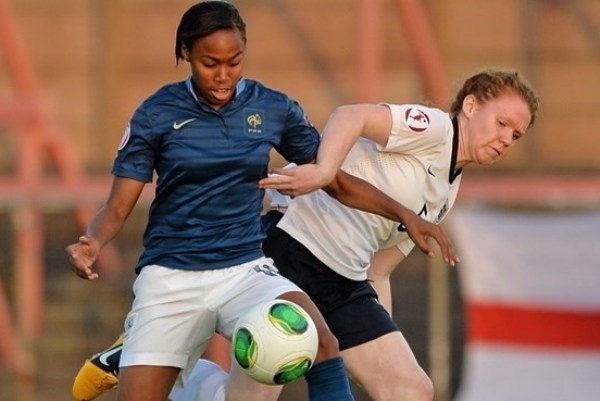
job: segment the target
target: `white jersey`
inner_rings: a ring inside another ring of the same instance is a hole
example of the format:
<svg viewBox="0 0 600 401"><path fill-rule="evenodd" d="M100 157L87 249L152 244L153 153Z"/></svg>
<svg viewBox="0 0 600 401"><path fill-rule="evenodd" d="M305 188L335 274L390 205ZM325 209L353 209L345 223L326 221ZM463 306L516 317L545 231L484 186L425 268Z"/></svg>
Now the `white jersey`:
<svg viewBox="0 0 600 401"><path fill-rule="evenodd" d="M388 105L392 111L393 124L387 145L383 148L369 140L360 138L350 151L342 166L343 170L368 182L430 222L439 223L452 206L456 198L461 176L453 174L458 141L450 116L441 110L418 105ZM379 216L344 206L321 190L293 199L278 226L304 245L319 259L337 273L353 280L365 280L370 261L376 251L396 245L405 256L415 247L413 242L399 223Z"/></svg>

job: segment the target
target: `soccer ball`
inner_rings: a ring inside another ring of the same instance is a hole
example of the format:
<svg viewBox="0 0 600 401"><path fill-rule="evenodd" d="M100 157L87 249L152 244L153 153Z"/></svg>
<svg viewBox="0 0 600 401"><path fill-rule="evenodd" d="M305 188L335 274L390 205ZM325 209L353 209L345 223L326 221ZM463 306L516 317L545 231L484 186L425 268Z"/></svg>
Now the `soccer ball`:
<svg viewBox="0 0 600 401"><path fill-rule="evenodd" d="M259 304L252 308L242 317L238 321L234 329L232 340L234 359L247 375L259 382L270 385L278 385L288 383L302 377L311 367L317 354L318 344L318 336L315 324L305 310L295 303L278 299Z"/></svg>

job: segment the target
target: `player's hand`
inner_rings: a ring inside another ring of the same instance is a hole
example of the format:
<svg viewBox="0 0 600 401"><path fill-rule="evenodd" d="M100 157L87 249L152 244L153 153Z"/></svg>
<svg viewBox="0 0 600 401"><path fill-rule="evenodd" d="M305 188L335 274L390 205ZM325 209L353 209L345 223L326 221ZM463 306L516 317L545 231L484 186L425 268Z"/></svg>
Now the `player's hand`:
<svg viewBox="0 0 600 401"><path fill-rule="evenodd" d="M446 264L453 266L460 262L459 258L452 243L446 234L439 225L434 224L427 221L415 214L407 215L403 220L403 224L406 229L408 234L418 248L427 255L433 256L434 252L427 242L428 238L433 238L438 244L441 250L442 258Z"/></svg>
<svg viewBox="0 0 600 401"><path fill-rule="evenodd" d="M66 247L66 251L69 255L69 260L72 266L72 270L80 277L89 280L95 280L100 276L91 269L100 251L100 245L96 239L90 236L85 235L80 237L78 242L70 245Z"/></svg>
<svg viewBox="0 0 600 401"><path fill-rule="evenodd" d="M274 189L285 195L293 197L303 195L324 187L330 182L333 177L329 178L330 174L323 171L321 166L314 164L305 164L300 166L288 168L274 169L269 177L261 179L258 186L262 189Z"/></svg>

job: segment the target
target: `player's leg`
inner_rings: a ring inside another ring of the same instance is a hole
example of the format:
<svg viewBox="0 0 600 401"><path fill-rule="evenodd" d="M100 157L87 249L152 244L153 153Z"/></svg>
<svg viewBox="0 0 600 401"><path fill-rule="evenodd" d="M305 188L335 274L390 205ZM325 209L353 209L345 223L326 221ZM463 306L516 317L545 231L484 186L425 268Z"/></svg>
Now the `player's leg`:
<svg viewBox="0 0 600 401"><path fill-rule="evenodd" d="M214 271L204 272L177 270L154 265L144 267L136 279L133 288L135 294L132 307L125 320L125 331L119 371L118 401L165 401L175 384L185 383L202 352L206 349L216 328L217 313L206 305L205 298L212 295L211 290L221 282L227 282L228 277L226 272Z"/></svg>
<svg viewBox="0 0 600 401"><path fill-rule="evenodd" d="M123 338L122 334L115 343L104 351L97 354L85 363L76 377L73 388L73 395L76 401L91 401L109 389L116 388L118 381L118 370ZM173 401L224 401L227 384L230 376L217 364L213 361L205 359L199 359L187 382L183 387L175 386L171 389L168 400ZM237 400L241 399L251 401L276 400L281 391L281 386L268 386L259 384L247 376L236 366L232 366L232 376L237 377L231 389L230 400ZM101 359L103 364L99 367L93 363L97 359ZM101 357L109 352L109 357ZM110 352L118 349L116 353Z"/></svg>
<svg viewBox="0 0 600 401"><path fill-rule="evenodd" d="M119 367L123 342L123 334L109 347L102 351L93 355L90 359L86 360L75 377L72 389L72 395L76 401L91 401L107 391L114 388L118 385ZM226 372L222 369L229 369L230 361L228 350L223 349L225 340L220 336L215 335L202 357L205 364L210 364L220 366L222 372ZM207 370L201 370L195 375L198 375Z"/></svg>
<svg viewBox="0 0 600 401"><path fill-rule="evenodd" d="M294 302L300 306L309 314L316 326L319 339L319 346L317 356L315 360L315 364L340 356L339 352L338 341L330 330L320 312L314 303L310 299L306 293L299 291L295 291L291 292L287 292L278 296L278 298Z"/></svg>
<svg viewBox="0 0 600 401"><path fill-rule="evenodd" d="M117 340L108 348L100 352L93 355L90 359L86 360L75 377L72 389L72 395L76 401L89 401L93 400L105 392L114 388L118 385L119 375L119 365L123 343L123 334L121 334ZM224 348L229 346L228 342L220 336L214 335L207 349L202 357L204 361L219 365L223 369L229 369L230 365L230 359L228 350Z"/></svg>
<svg viewBox="0 0 600 401"><path fill-rule="evenodd" d="M124 366L120 368L119 385L117 388L117 400L124 401L133 401L166 400L181 370L177 367L165 366L134 365L136 366Z"/></svg>
<svg viewBox="0 0 600 401"><path fill-rule="evenodd" d="M311 269L315 263L320 263L308 250L282 230L275 227L270 230L267 238L263 243L263 249L266 255L274 261L275 265L282 275L291 281L302 290L288 292L277 297L297 303L303 307L311 317L316 325L319 336L319 353L315 362L330 359L339 355L338 341L329 328L319 309L307 294L318 282L318 276L315 282L311 282Z"/></svg>
<svg viewBox="0 0 600 401"><path fill-rule="evenodd" d="M304 308L314 321L317 328L319 339L319 351L313 367L304 375L308 385L309 401L326 400L338 401L345 400L353 400L348 377L341 357L339 351L337 339L329 329L323 317L318 309L310 299L304 292L289 292L279 296L279 298L294 302Z"/></svg>
<svg viewBox="0 0 600 401"><path fill-rule="evenodd" d="M201 357L202 359L210 361L219 366L226 372L230 371L231 365L231 345L229 341L220 334L215 333L212 338L208 347L204 352Z"/></svg>
<svg viewBox="0 0 600 401"><path fill-rule="evenodd" d="M119 361L120 361L123 338L122 333L117 340L111 346L104 350L93 355L90 359L85 361L76 376L72 388L72 395L76 401L89 401L93 400L105 392L116 387L118 383ZM202 358L217 362L222 368L230 368L230 359L223 357L222 348L223 341L214 339L211 343ZM262 216L262 222L266 232L274 227L283 215L280 211L272 210Z"/></svg>
<svg viewBox="0 0 600 401"><path fill-rule="evenodd" d="M397 331L385 335L376 339L342 351L343 359L351 377L356 383L363 387L374 401L433 401L433 387L431 381L416 360L409 346L401 333Z"/></svg>
<svg viewBox="0 0 600 401"><path fill-rule="evenodd" d="M351 378L366 390L374 401L431 401L433 397L432 383L417 362L409 346L393 320L383 306L379 303L375 292L368 282L353 282L347 279L338 283L336 287L346 297L347 301L330 310L326 317L328 324L338 339L342 356Z"/></svg>
<svg viewBox="0 0 600 401"><path fill-rule="evenodd" d="M300 286L309 296L323 314L328 326L338 340L342 356L346 358L348 349L359 346L356 352L357 358L353 351L344 362L352 378L360 382L375 400L405 400L396 395L399 388L405 385L413 386L409 391L418 395L411 400L431 400L432 390L430 381L416 362L413 355L396 325L377 299L377 294L368 282L350 280L336 273L310 253L305 247L280 229L274 228L263 245L266 254L274 260L281 274ZM370 347L372 340L383 338L374 347Z"/></svg>
<svg viewBox="0 0 600 401"><path fill-rule="evenodd" d="M306 375L310 397L318 400L321 394L326 395L331 394L340 399L353 399L343 361L340 357L338 342L322 315L320 309L306 293L292 293L285 295L286 299L297 303L309 313L316 325L319 335L319 350L321 354L320 359ZM316 286L320 286L319 278L312 276L314 265L320 263L305 247L279 228L275 227L269 231L267 239L263 243L263 250L265 254L274 260L277 267L282 271L284 276L289 279L305 291L309 291Z"/></svg>
<svg viewBox="0 0 600 401"><path fill-rule="evenodd" d="M305 376L308 385L309 401L349 401L354 399L351 393L349 382L342 359L337 350L337 342L327 327L322 317L310 299L302 292L287 292L277 298L295 302L308 312L315 323L319 334L321 355ZM253 401L276 400L281 390L281 386L269 386L258 383L244 374L236 364L232 364L232 369L227 390L227 401L239 400ZM325 350L321 351L324 347L321 338L325 336L330 337L325 341L330 341Z"/></svg>

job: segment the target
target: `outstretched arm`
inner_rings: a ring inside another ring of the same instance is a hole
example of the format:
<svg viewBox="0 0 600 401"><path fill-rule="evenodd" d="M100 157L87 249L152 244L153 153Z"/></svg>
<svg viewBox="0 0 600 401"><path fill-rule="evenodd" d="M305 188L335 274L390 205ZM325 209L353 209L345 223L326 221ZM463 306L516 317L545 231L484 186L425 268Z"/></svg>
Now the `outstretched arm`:
<svg viewBox="0 0 600 401"><path fill-rule="evenodd" d="M323 188L328 194L347 206L382 216L395 221L401 222L406 228L408 234L418 248L426 254L432 256L434 253L427 240L432 237L439 245L443 260L453 267L459 260L453 245L441 227L425 220L372 185L339 169L338 173L328 186Z"/></svg>
<svg viewBox="0 0 600 401"><path fill-rule="evenodd" d="M69 259L73 270L79 277L90 280L98 279L98 274L91 269L103 246L115 237L120 230L136 203L145 183L126 178L115 177L112 186L107 202L96 214L90 223L85 234L80 237L77 242L66 247L66 251L69 255Z"/></svg>
<svg viewBox="0 0 600 401"><path fill-rule="evenodd" d="M392 117L390 109L386 105L363 104L339 106L330 116L322 133L322 137L315 163L302 165L294 168L273 170L277 175L263 179L258 183L262 189L270 188L278 190L285 195L298 196L324 187L333 180L346 156L359 137L367 138L382 146L386 145L391 131L392 123Z"/></svg>

